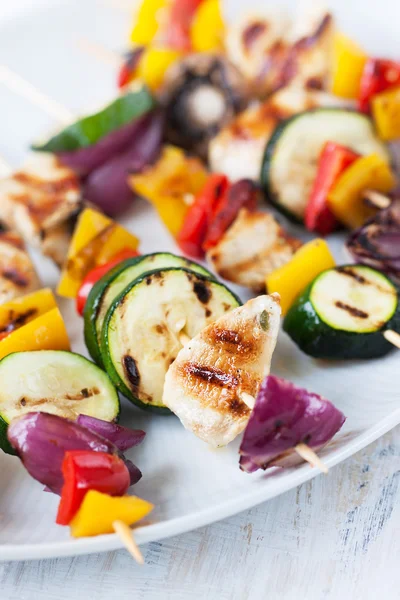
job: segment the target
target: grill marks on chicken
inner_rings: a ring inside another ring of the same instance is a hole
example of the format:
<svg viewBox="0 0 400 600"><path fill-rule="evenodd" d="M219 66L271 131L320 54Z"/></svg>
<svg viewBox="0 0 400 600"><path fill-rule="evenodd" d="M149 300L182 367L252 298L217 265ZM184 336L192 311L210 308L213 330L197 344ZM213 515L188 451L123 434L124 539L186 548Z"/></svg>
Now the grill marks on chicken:
<svg viewBox="0 0 400 600"><path fill-rule="evenodd" d="M182 349L168 371L164 388L163 401L180 419L185 427L213 446L225 445L234 439L244 428L250 415L250 409L243 399L243 393L254 397L258 392L260 384L269 371L272 354L275 347L280 322L280 307L278 295L259 297L248 302L243 306L232 310L204 329ZM260 315L265 315L265 310L268 315L268 328Z"/></svg>
<svg viewBox="0 0 400 600"><path fill-rule="evenodd" d="M32 292L40 287L40 282L35 270L35 268L25 248L23 241L19 235L13 232L0 232L0 305L17 297Z"/></svg>
<svg viewBox="0 0 400 600"><path fill-rule="evenodd" d="M26 164L22 170L14 173L10 176L0 180L0 221L9 228L18 232L25 241L41 249L42 253L51 258L58 264L62 264L70 240L71 230L70 221L81 207L81 199L80 184L77 176L68 168L63 165L56 156L45 153L35 153Z"/></svg>
<svg viewBox="0 0 400 600"><path fill-rule="evenodd" d="M299 240L288 235L271 214L259 212L251 212L246 209L242 209L233 224L225 233L217 245L207 253L207 258L217 273L226 280L248 287L259 293L265 291L265 281L268 274L287 263L301 244Z"/></svg>

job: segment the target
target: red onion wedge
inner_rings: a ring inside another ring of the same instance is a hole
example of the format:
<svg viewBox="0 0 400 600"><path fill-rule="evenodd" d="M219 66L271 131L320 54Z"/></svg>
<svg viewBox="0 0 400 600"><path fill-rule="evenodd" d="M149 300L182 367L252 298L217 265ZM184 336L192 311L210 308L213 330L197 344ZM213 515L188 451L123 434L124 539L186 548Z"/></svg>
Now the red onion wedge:
<svg viewBox="0 0 400 600"><path fill-rule="evenodd" d="M318 395L298 387L287 381L270 375L264 381L257 396L249 421L246 427L240 449L240 468L249 473L261 469L265 470L271 466L290 467L303 461L294 450L298 444L305 444L313 450L317 451L327 444L342 426L345 420L344 416L332 403Z"/></svg>
<svg viewBox="0 0 400 600"><path fill-rule="evenodd" d="M400 283L400 199L395 199L389 207L378 212L376 216L366 222L363 226L352 233L347 242L347 247L350 252L356 261L373 267L385 273L398 283Z"/></svg>
<svg viewBox="0 0 400 600"><path fill-rule="evenodd" d="M161 125L159 121L159 111L152 111L108 134L104 136L95 144L74 151L57 153L62 162L75 171L82 177L85 177L93 171L131 146L138 136L142 135L143 127L148 127L150 123L156 122L158 127ZM156 145L158 144L158 139L155 139Z"/></svg>
<svg viewBox="0 0 400 600"><path fill-rule="evenodd" d="M145 432L141 430L135 430L124 427L120 425L99 419L86 415L79 415L79 416L76 422L80 425L90 430L108 440L111 442L122 452L140 444L143 440L145 436Z"/></svg>
<svg viewBox="0 0 400 600"><path fill-rule="evenodd" d="M69 450L90 450L119 455L126 463L131 475L131 484L136 483L141 477L140 471L130 461L126 461L115 445L110 441L90 430L74 422L55 415L38 412L32 412L12 421L8 428L8 438L10 443L16 451L25 467L32 477L43 484L53 492L59 494L63 485L63 478L61 468L65 452Z"/></svg>
<svg viewBox="0 0 400 600"><path fill-rule="evenodd" d="M156 160L160 151L163 137L164 123L164 117L162 111L156 110L141 118L135 131L135 135L131 137L129 144L122 151L113 154L97 168L90 173L84 184L83 195L85 199L100 207L105 213L111 216L119 214L129 207L134 195L127 182L128 174L140 172L143 168Z"/></svg>

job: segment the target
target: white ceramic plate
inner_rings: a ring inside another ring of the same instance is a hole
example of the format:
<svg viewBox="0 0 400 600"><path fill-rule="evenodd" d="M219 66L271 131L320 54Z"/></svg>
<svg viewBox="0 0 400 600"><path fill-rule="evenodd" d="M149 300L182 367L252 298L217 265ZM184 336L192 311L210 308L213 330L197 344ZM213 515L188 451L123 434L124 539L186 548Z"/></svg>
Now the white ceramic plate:
<svg viewBox="0 0 400 600"><path fill-rule="evenodd" d="M184 430L176 418L152 416L137 410L124 400L122 423L147 430L146 442L128 455L143 469L144 477L135 488L135 493L153 502L156 508L152 516L154 524L137 530L136 539L140 543L175 535L223 518L267 500L316 476L318 472L305 465L293 470L247 475L238 469L238 442L218 451L211 451L206 445ZM113 68L82 52L78 44L84 37L116 51L123 48L131 16L121 8L123 0L102 0L71 0L62 4L54 1L49 5L4 23L0 28L0 63L7 65L73 112L89 111L113 98L115 74ZM395 378L395 368L399 366L399 355L395 351L387 358L375 361L326 364L303 356L283 333L273 360L273 372L330 398L348 417L343 430L322 453L323 460L330 467L342 461L400 423L399 393ZM0 454L0 560L21 560L81 554L118 548L122 545L115 535L76 540L69 539L68 530L54 524L58 498L42 491L42 486L30 478L16 458ZM343 27L374 52L390 55L397 47L400 7L386 0L375 3L342 1L331 4ZM15 165L19 164L31 141L56 123L44 113L0 85L0 155ZM174 250L173 244L148 206L137 203L123 222L142 237L142 251ZM85 352L82 337L82 322L76 316L71 302L62 305L75 351ZM56 271L38 256L38 266L45 282L55 284ZM332 240L338 260L344 261L342 240ZM233 13L241 4L240 0L226 2L227 13ZM252 4L261 7L266 3L261 0Z"/></svg>

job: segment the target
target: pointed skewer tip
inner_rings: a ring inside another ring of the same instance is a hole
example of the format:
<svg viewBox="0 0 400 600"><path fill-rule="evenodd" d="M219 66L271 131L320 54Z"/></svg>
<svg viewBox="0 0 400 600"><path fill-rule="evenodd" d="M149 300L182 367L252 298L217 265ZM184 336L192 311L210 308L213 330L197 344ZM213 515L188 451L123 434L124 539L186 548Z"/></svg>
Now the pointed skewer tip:
<svg viewBox="0 0 400 600"><path fill-rule="evenodd" d="M128 551L134 559L138 564L143 565L144 563L144 559L142 554L134 538L133 533L130 527L120 520L113 521L113 528L115 532L118 536Z"/></svg>

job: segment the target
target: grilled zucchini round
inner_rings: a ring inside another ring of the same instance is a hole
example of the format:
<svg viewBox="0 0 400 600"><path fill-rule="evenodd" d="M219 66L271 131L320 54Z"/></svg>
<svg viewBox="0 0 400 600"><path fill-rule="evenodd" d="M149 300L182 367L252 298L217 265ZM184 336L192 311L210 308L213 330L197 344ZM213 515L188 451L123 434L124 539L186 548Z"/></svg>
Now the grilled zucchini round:
<svg viewBox="0 0 400 600"><path fill-rule="evenodd" d="M398 291L394 285L386 276L372 268L361 265L346 265L327 270L318 276L298 298L288 312L284 321L283 328L302 351L311 356L322 359L363 359L376 358L387 354L393 347L384 337L383 332L387 329L400 330L400 311Z"/></svg>
<svg viewBox="0 0 400 600"><path fill-rule="evenodd" d="M114 300L122 291L126 287L139 277L150 271L166 267L182 267L187 268L211 278L213 277L209 271L200 265L183 257L165 252L161 252L141 256L126 260L112 269L95 284L90 292L85 305L84 314L84 335L86 345L91 356L99 366L103 366L100 348L100 340L103 323L108 310Z"/></svg>
<svg viewBox="0 0 400 600"><path fill-rule="evenodd" d="M101 352L105 367L113 382L124 395L140 407L163 413L171 412L161 403L165 376L169 367L186 341L198 334L201 330L226 312L240 305L238 298L224 285L191 270L180 268L166 268L147 273L127 287L114 301L108 311L103 325L101 337Z"/></svg>

